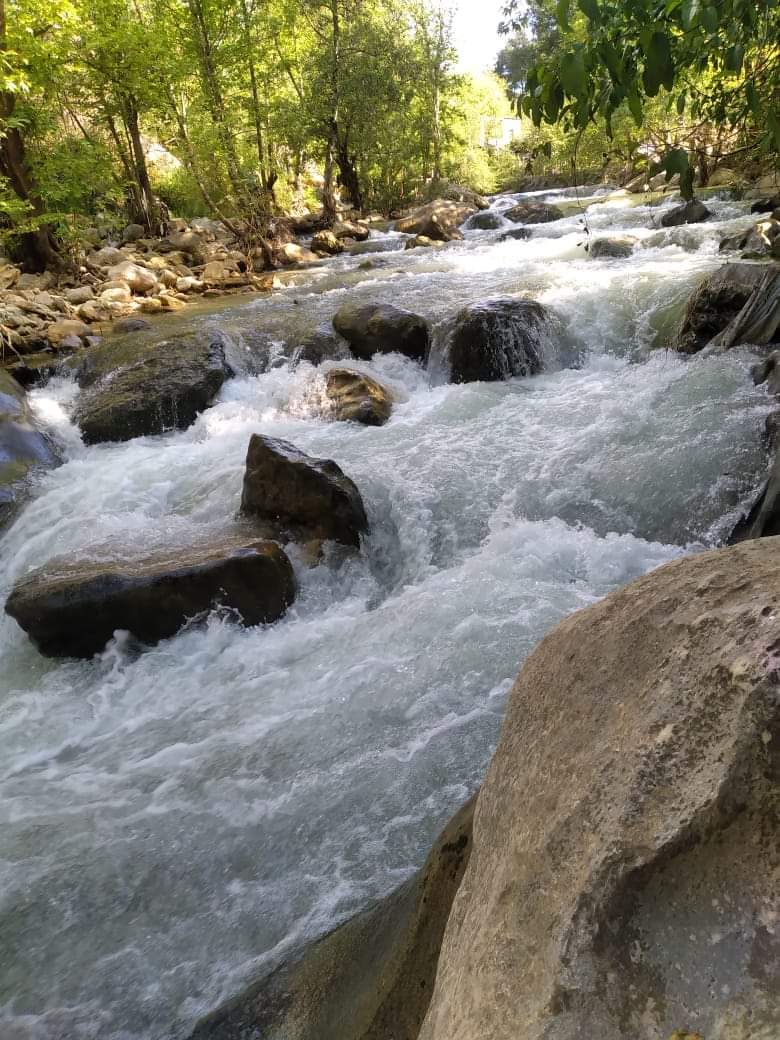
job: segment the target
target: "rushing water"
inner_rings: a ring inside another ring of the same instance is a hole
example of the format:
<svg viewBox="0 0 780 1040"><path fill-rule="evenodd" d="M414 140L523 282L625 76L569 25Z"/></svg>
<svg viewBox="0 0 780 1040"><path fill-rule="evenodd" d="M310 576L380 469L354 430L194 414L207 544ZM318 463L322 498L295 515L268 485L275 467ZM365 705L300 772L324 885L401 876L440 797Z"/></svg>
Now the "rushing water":
<svg viewBox="0 0 780 1040"><path fill-rule="evenodd" d="M718 541L764 465L759 433L768 398L746 378L747 354L687 360L663 349L688 292L717 264L718 237L750 222L744 205L714 200L717 222L659 232L659 209L605 196L586 209L590 233L632 233L642 241L629 260L588 260L581 214L537 228L531 241L496 242L502 231L476 232L441 250L394 251L400 240L376 238L377 253L341 258L293 276L286 291L175 322L175 327L214 324L229 331L239 348L267 341L273 354L323 322L348 298L394 302L439 321L467 302L497 294L527 292L554 309L582 358L580 366L504 384L432 385L420 367L394 354L358 366L390 384L400 401L389 424L377 430L326 422L316 416L317 374L308 364L292 370L281 360L263 374L236 377L189 431L86 449L66 416L78 390L63 378L34 393L36 410L62 441L67 462L43 477L24 512L0 541L0 597L17 577L55 555L127 554L223 533L236 516L248 438L254 430L286 438L311 454L335 459L361 488L373 526L361 558L298 569L302 593L287 618L273 627L243 630L222 614L146 651L120 637L91 662L43 660L10 618L0 620L0 1036L5 1040L159 1040L186 1035L195 1019L299 944L394 887L419 865L436 830L478 784L496 742L506 694L526 653L558 619L672 557ZM515 200L497 199L498 213Z"/></svg>

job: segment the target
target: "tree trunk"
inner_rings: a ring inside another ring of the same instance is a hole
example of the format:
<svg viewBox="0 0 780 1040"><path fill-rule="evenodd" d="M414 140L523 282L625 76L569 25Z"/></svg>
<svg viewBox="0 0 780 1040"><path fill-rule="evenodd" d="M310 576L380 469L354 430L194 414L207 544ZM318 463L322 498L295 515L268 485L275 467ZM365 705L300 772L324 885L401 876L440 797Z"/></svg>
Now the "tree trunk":
<svg viewBox="0 0 780 1040"><path fill-rule="evenodd" d="M165 232L150 180L140 132L137 106L132 98L123 99L123 118L126 125L131 146L134 180L137 191L133 192L137 212L131 215L131 219L142 225L153 235L161 235Z"/></svg>
<svg viewBox="0 0 780 1040"><path fill-rule="evenodd" d="M346 138L342 141L339 139L337 156L340 174L340 182L347 191L353 207L362 213L363 207L363 198L355 158L349 155L349 151ZM336 129L336 136L339 136Z"/></svg>
<svg viewBox="0 0 780 1040"><path fill-rule="evenodd" d="M334 136L332 128L327 138L324 167L323 202L323 219L326 225L330 225L335 221L337 212L334 179Z"/></svg>

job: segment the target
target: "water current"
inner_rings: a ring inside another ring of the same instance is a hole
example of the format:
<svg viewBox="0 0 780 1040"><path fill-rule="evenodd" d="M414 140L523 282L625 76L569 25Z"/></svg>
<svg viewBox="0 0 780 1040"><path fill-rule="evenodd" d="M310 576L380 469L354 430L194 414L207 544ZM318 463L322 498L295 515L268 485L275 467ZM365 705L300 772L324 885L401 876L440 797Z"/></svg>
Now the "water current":
<svg viewBox="0 0 780 1040"><path fill-rule="evenodd" d="M439 827L478 785L497 741L506 695L526 654L557 620L673 557L718 543L765 464L759 431L770 401L747 377L747 352L686 360L668 349L685 298L718 263L718 238L751 223L746 204L714 197L714 219L700 225L660 230L661 206L602 192L573 207L571 192L558 192L571 211L565 219L534 227L531 240L498 242L503 230L467 231L465 241L434 250L402 250L402 237L373 231L367 251L296 273L272 296L219 304L159 327L166 331L218 326L242 349L266 342L273 362L263 373L247 367L188 431L85 448L68 416L79 389L65 377L33 392L34 410L62 445L64 464L42 476L25 508L0 541L0 601L16 578L54 556L134 555L154 545L181 546L225 532L238 508L247 443L254 430L285 438L309 453L336 460L361 489L373 525L360 557L306 569L292 551L302 590L289 616L275 626L246 630L220 613L149 650L120 635L91 662L43 659L10 617L0 619L0 1032L3 1040L166 1040L186 1036L195 1019L306 941L395 887L420 865ZM506 382L448 386L397 354L354 365L391 386L398 400L390 423L376 430L325 421L316 410L318 371L285 363L283 349L329 319L345 301L390 301L439 322L466 303L501 294L527 294L553 309L580 364ZM641 241L630 259L591 260L584 249L590 234L632 234ZM518 197L500 197L492 205L501 214Z"/></svg>

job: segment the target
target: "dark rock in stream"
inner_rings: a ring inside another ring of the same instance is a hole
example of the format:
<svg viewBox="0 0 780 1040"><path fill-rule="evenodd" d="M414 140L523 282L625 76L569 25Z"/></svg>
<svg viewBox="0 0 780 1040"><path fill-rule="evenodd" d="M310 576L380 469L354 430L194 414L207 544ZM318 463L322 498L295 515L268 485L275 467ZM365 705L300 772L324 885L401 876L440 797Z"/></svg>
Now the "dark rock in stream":
<svg viewBox="0 0 780 1040"><path fill-rule="evenodd" d="M371 426L379 426L388 421L392 412L393 396L380 382L364 374L346 369L332 369L325 374L326 392L331 408L331 416L338 421L352 421Z"/></svg>
<svg viewBox="0 0 780 1040"><path fill-rule="evenodd" d="M298 346L293 348L290 360L294 364L306 362L316 366L327 360L344 361L354 357L349 345L328 327L314 329Z"/></svg>
<svg viewBox="0 0 780 1040"><path fill-rule="evenodd" d="M431 362L447 370L450 382L497 381L517 376L529 376L541 372L545 366L545 347L553 328L553 320L544 306L532 300L505 297L470 304L436 329Z"/></svg>
<svg viewBox="0 0 780 1040"><path fill-rule="evenodd" d="M289 559L276 542L254 540L245 535L208 547L165 551L135 560L102 562L55 560L15 584L4 609L30 636L43 655L54 657L90 657L101 651L117 630L127 630L144 643L154 643L174 635L189 619L220 605L236 610L246 626L272 622L282 617L295 598L295 579Z"/></svg>
<svg viewBox="0 0 780 1040"><path fill-rule="evenodd" d="M234 374L226 359L226 339L219 332L195 335L185 335L160 341L139 341L133 336L100 346L79 360L76 372L78 383L86 389L77 403L75 417L86 444L124 441L140 436L187 428L213 401L226 379Z"/></svg>
<svg viewBox="0 0 780 1040"><path fill-rule="evenodd" d="M526 240L532 238L532 233L530 229L523 227L511 229L506 231L499 237L498 241L503 242L511 240Z"/></svg>
<svg viewBox="0 0 780 1040"><path fill-rule="evenodd" d="M0 529L11 519L24 494L31 476L37 469L54 466L58 460L52 445L46 436L36 428L22 386L7 372L0 368Z"/></svg>
<svg viewBox="0 0 780 1040"><path fill-rule="evenodd" d="M268 529L292 540L306 542L331 540L356 548L360 547L360 536L368 530L368 522L361 496L356 486L333 461L313 458L300 451L288 442L254 434L249 443L240 511L263 521Z"/></svg>
<svg viewBox="0 0 780 1040"><path fill-rule="evenodd" d="M435 843L422 870L384 900L304 949L298 956L201 1021L190 1037L194 1040L312 1040L416 1040L431 998L441 942L450 907L469 860L474 798L454 816Z"/></svg>
<svg viewBox="0 0 780 1040"><path fill-rule="evenodd" d="M476 212L477 207L468 203L452 201L445 199L438 199L417 208L396 222L395 230L407 234L426 237L434 241L448 242L461 239L460 225Z"/></svg>
<svg viewBox="0 0 780 1040"><path fill-rule="evenodd" d="M627 237L595 238L589 245L588 254L590 259L602 259L609 258L622 259L627 258L633 254L636 242L636 238Z"/></svg>
<svg viewBox="0 0 780 1040"><path fill-rule="evenodd" d="M553 204L537 202L521 202L503 213L506 218L516 223L530 224L547 223L562 219L565 215L561 208Z"/></svg>
<svg viewBox="0 0 780 1040"><path fill-rule="evenodd" d="M341 307L333 317L333 327L350 345L356 357L368 361L377 353L398 352L414 360L422 360L426 357L429 345L430 333L428 322L420 316L389 304L370 303L366 304L347 304Z"/></svg>
<svg viewBox="0 0 780 1040"><path fill-rule="evenodd" d="M700 200L690 200L681 205L670 210L661 217L661 225L665 227L672 227L684 224L697 223L704 221L711 216L711 212Z"/></svg>
<svg viewBox="0 0 780 1040"><path fill-rule="evenodd" d="M725 264L704 280L688 301L678 332L676 349L682 353L693 354L704 348L735 321L748 303L761 288L765 278L777 269L776 265L743 262ZM761 340L742 338L742 342L761 343ZM764 344L772 339L763 339Z"/></svg>
<svg viewBox="0 0 780 1040"><path fill-rule="evenodd" d="M495 230L501 227L503 222L501 216L497 213L490 210L484 210L473 215L466 223L466 228L472 230Z"/></svg>

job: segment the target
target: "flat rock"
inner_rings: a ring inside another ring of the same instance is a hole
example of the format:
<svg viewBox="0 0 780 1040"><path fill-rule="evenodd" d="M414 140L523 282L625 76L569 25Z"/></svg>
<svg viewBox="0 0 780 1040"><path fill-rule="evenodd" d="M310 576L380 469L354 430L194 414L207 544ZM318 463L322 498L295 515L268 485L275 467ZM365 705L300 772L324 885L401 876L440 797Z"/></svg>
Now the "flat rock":
<svg viewBox="0 0 780 1040"><path fill-rule="evenodd" d="M780 988L777 901L780 883L780 684L777 653L780 610L780 540L773 538L677 560L563 621L530 655L511 693L497 750L476 803L471 857L447 922L432 1000L419 1040L652 1040L695 1035L712 1040L771 1040L780 1035Z"/></svg>
<svg viewBox="0 0 780 1040"><path fill-rule="evenodd" d="M181 336L160 341L138 343L135 339L124 339L103 345L89 352L79 363L77 379L85 391L76 403L75 419L87 444L109 441L125 441L139 436L158 434L174 429L185 429L209 406L225 381L234 372L226 360L226 340L220 333Z"/></svg>
<svg viewBox="0 0 780 1040"><path fill-rule="evenodd" d="M561 208L555 205L546 203L540 203L522 202L504 212L504 216L515 223L532 224L552 222L563 218L565 214Z"/></svg>
<svg viewBox="0 0 780 1040"><path fill-rule="evenodd" d="M328 399L330 416L338 421L351 421L371 426L379 426L387 422L392 413L393 397L389 390L376 380L364 374L346 369L331 369L325 374L326 395Z"/></svg>
<svg viewBox="0 0 780 1040"><path fill-rule="evenodd" d="M594 259L616 258L621 259L627 258L633 254L636 239L626 236L627 237L596 238L590 244L588 252L589 258Z"/></svg>
<svg viewBox="0 0 780 1040"><path fill-rule="evenodd" d="M468 203L439 199L415 209L397 221L394 230L407 234L426 237L435 241L449 241L462 238L458 227L477 211L477 207Z"/></svg>
<svg viewBox="0 0 780 1040"><path fill-rule="evenodd" d="M129 631L142 642L152 644L174 635L189 619L218 606L233 608L246 626L273 622L283 615L295 597L295 581L291 563L277 542L247 539L246 535L201 548L169 550L134 560L100 562L55 560L15 584L4 609L29 635L43 655L54 657L90 657L101 651L117 630Z"/></svg>
<svg viewBox="0 0 780 1040"><path fill-rule="evenodd" d="M254 434L249 442L241 504L242 513L256 518L284 537L297 541L334 541L359 549L361 535L368 530L368 522L361 496L356 486L334 461L314 458L305 454L288 442Z"/></svg>
<svg viewBox="0 0 780 1040"><path fill-rule="evenodd" d="M364 304L346 304L333 316L333 327L350 345L355 356L364 360L370 360L374 354L397 352L415 360L424 360L428 350L430 334L428 322L420 316L389 304L368 303Z"/></svg>
<svg viewBox="0 0 780 1040"><path fill-rule="evenodd" d="M11 519L24 495L31 477L36 470L53 466L57 463L57 456L49 440L37 429L29 409L23 387L6 371L0 368L0 529Z"/></svg>

